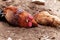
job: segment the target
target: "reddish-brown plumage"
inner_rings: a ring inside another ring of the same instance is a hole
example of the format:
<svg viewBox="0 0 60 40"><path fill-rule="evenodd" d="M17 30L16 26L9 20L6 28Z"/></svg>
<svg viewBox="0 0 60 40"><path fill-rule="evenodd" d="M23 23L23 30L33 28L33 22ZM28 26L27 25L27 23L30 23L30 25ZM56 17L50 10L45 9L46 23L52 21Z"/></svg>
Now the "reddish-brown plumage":
<svg viewBox="0 0 60 40"><path fill-rule="evenodd" d="M8 7L4 9L5 18L6 18L8 22L14 25L19 25L21 27L28 27L37 26L37 23L34 19L32 15L25 11L12 6L13 7Z"/></svg>
<svg viewBox="0 0 60 40"><path fill-rule="evenodd" d="M37 23L44 25L55 26L57 27L60 26L60 18L57 17L57 16L49 14L50 13L46 11L42 11L34 15L34 19L35 19Z"/></svg>

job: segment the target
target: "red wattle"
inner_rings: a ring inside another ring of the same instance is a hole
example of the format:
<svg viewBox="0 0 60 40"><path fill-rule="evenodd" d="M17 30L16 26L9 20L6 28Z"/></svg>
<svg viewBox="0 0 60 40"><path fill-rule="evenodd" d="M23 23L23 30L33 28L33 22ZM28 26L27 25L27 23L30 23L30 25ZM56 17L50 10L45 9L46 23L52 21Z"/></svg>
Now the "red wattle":
<svg viewBox="0 0 60 40"><path fill-rule="evenodd" d="M28 26L31 27L32 27L32 22L28 22Z"/></svg>

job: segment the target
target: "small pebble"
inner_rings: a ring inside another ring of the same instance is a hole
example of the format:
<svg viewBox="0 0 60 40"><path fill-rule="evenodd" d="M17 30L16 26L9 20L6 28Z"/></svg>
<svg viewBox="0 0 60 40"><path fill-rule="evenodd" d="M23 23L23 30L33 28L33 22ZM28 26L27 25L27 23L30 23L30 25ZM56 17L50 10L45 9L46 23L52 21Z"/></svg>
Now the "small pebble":
<svg viewBox="0 0 60 40"><path fill-rule="evenodd" d="M40 5L45 5L45 0L32 0L32 4L33 3Z"/></svg>
<svg viewBox="0 0 60 40"><path fill-rule="evenodd" d="M53 39L55 39L55 37L50 38Z"/></svg>
<svg viewBox="0 0 60 40"><path fill-rule="evenodd" d="M9 36L7 40L12 40L11 36L10 38Z"/></svg>
<svg viewBox="0 0 60 40"><path fill-rule="evenodd" d="M21 40L23 39L18 39Z"/></svg>
<svg viewBox="0 0 60 40"><path fill-rule="evenodd" d="M5 1L7 0L3 0L1 1Z"/></svg>

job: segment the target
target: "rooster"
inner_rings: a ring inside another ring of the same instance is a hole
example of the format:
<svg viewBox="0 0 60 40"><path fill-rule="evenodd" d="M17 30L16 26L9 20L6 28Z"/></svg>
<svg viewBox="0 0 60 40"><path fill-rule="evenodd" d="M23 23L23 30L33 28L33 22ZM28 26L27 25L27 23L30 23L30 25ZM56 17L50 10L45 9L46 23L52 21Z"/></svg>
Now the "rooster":
<svg viewBox="0 0 60 40"><path fill-rule="evenodd" d="M6 19L10 24L17 25L21 27L34 27L38 26L37 22L34 20L33 16L26 11L21 9L19 9L13 6L8 6L10 7L6 7L4 10L4 14Z"/></svg>
<svg viewBox="0 0 60 40"><path fill-rule="evenodd" d="M57 16L49 14L49 12L45 11L41 11L41 12L34 14L34 18L38 24L46 25L51 26L56 26L54 27L60 26L60 20Z"/></svg>

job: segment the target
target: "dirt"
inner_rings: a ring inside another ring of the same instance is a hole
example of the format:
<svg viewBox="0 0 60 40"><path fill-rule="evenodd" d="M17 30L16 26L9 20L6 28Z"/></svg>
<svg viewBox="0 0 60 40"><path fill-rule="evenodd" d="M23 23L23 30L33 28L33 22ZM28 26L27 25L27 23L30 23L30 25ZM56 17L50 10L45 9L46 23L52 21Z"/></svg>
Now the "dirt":
<svg viewBox="0 0 60 40"><path fill-rule="evenodd" d="M19 28L18 26L16 27L13 26L8 24L7 22L0 21L0 40L60 40L60 28L56 27L47 26L41 25L37 26L39 27L31 28ZM15 6L21 9L23 9L27 11L32 14L33 14L40 11L45 10L49 11L49 12L53 15L55 15L59 17L60 19L60 13L59 15L60 11L60 2L55 0L46 0L46 2L44 6L43 5L39 5L32 3L31 4L31 0L9 0L11 1L2 0L4 1L0 0L0 8L2 8L3 10L3 8L8 6L11 5ZM52 10L52 12L50 12L51 10ZM48 9L52 9L50 10Z"/></svg>

